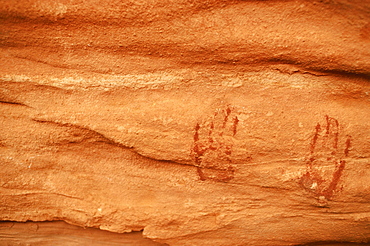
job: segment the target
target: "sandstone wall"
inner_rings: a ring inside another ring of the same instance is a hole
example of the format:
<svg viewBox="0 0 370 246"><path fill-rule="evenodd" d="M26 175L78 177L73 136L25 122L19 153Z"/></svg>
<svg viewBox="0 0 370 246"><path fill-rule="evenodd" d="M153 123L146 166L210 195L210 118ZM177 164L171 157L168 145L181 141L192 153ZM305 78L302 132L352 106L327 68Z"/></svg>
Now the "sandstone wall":
<svg viewBox="0 0 370 246"><path fill-rule="evenodd" d="M172 245L292 245L327 241L367 243L370 238L370 2L341 0L311 1L165 0L98 1L0 0L0 209L0 221L43 221L62 220L74 225L98 228L113 232L143 231L144 236L157 242Z"/></svg>

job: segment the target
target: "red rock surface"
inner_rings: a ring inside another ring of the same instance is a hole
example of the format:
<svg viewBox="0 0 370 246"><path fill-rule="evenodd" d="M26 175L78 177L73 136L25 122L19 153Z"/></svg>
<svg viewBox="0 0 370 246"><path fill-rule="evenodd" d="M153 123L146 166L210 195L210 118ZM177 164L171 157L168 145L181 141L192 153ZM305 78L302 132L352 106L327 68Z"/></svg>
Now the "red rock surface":
<svg viewBox="0 0 370 246"><path fill-rule="evenodd" d="M370 243L370 79L370 2L338 0L324 1L148 1L25 1L0 0L0 164L0 221L38 221L63 220L71 224L116 232L143 231L144 237L170 245L293 245L327 241Z"/></svg>

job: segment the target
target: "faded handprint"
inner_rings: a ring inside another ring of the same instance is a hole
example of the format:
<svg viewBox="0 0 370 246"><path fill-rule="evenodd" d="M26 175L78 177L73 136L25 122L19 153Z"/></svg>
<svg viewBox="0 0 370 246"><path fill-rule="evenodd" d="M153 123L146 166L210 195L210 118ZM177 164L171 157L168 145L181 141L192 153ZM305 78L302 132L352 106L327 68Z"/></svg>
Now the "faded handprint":
<svg viewBox="0 0 370 246"><path fill-rule="evenodd" d="M211 180L227 182L234 177L234 170L231 165L231 158L234 137L237 133L237 128L239 120L237 116L233 111L232 106L228 106L223 109L217 109L213 116L200 123L197 123L194 129L194 140L191 152L193 158L196 165L200 180Z"/></svg>
<svg viewBox="0 0 370 246"><path fill-rule="evenodd" d="M325 124L323 125L317 124L315 128L315 132L310 144L310 154L309 159L307 162L307 172L301 177L300 184L306 189L312 192L320 199L331 200L334 195L339 189L338 184L345 168L346 162L344 158L348 157L351 144L351 136L346 136L343 148L339 148L339 122L334 118L325 115Z"/></svg>

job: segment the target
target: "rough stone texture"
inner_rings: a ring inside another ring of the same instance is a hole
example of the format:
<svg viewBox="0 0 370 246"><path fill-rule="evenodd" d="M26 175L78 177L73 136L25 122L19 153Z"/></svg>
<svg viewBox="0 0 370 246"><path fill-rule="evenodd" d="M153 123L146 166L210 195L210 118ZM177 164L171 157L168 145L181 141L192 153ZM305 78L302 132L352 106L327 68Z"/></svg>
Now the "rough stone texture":
<svg viewBox="0 0 370 246"><path fill-rule="evenodd" d="M71 224L116 232L142 231L145 237L171 245L289 245L328 241L370 243L370 2L341 0L313 1L197 1L193 0L113 1L47 1L14 1L0 0L0 118L0 220L27 221L63 220Z"/></svg>
<svg viewBox="0 0 370 246"><path fill-rule="evenodd" d="M143 239L141 232L136 232L119 234L92 228L83 228L76 226L70 225L64 222L55 221L53 222L28 222L24 223L4 222L0 222L0 246L20 245L55 246L77 246L81 245L100 246L132 246L136 245L143 246L165 246L162 244L154 242L149 239Z"/></svg>
<svg viewBox="0 0 370 246"><path fill-rule="evenodd" d="M97 246L169 246L166 244L162 244L154 242L149 239L143 239L141 232L121 233L117 233L109 232L93 228L83 228L76 226L70 225L64 222L56 221L52 222L27 222L23 223L19 222L0 222L0 246L20 245L55 246L78 246L82 245ZM320 243L306 244L304 246L364 246L364 244L358 243L346 243L324 242L318 242Z"/></svg>

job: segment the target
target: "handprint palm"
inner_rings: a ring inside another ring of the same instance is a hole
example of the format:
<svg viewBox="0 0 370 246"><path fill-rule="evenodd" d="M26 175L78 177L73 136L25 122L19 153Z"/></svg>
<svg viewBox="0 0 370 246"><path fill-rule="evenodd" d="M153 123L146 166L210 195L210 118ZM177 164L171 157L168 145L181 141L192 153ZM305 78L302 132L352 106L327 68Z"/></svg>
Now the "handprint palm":
<svg viewBox="0 0 370 246"><path fill-rule="evenodd" d="M196 164L199 176L201 180L207 180L207 179L226 182L233 178L234 171L230 164L233 144L233 139L237 132L237 126L239 121L238 117L234 114L231 106L228 106L224 109L218 109L211 118L201 123L197 123L194 130L194 142L192 150L192 155Z"/></svg>

